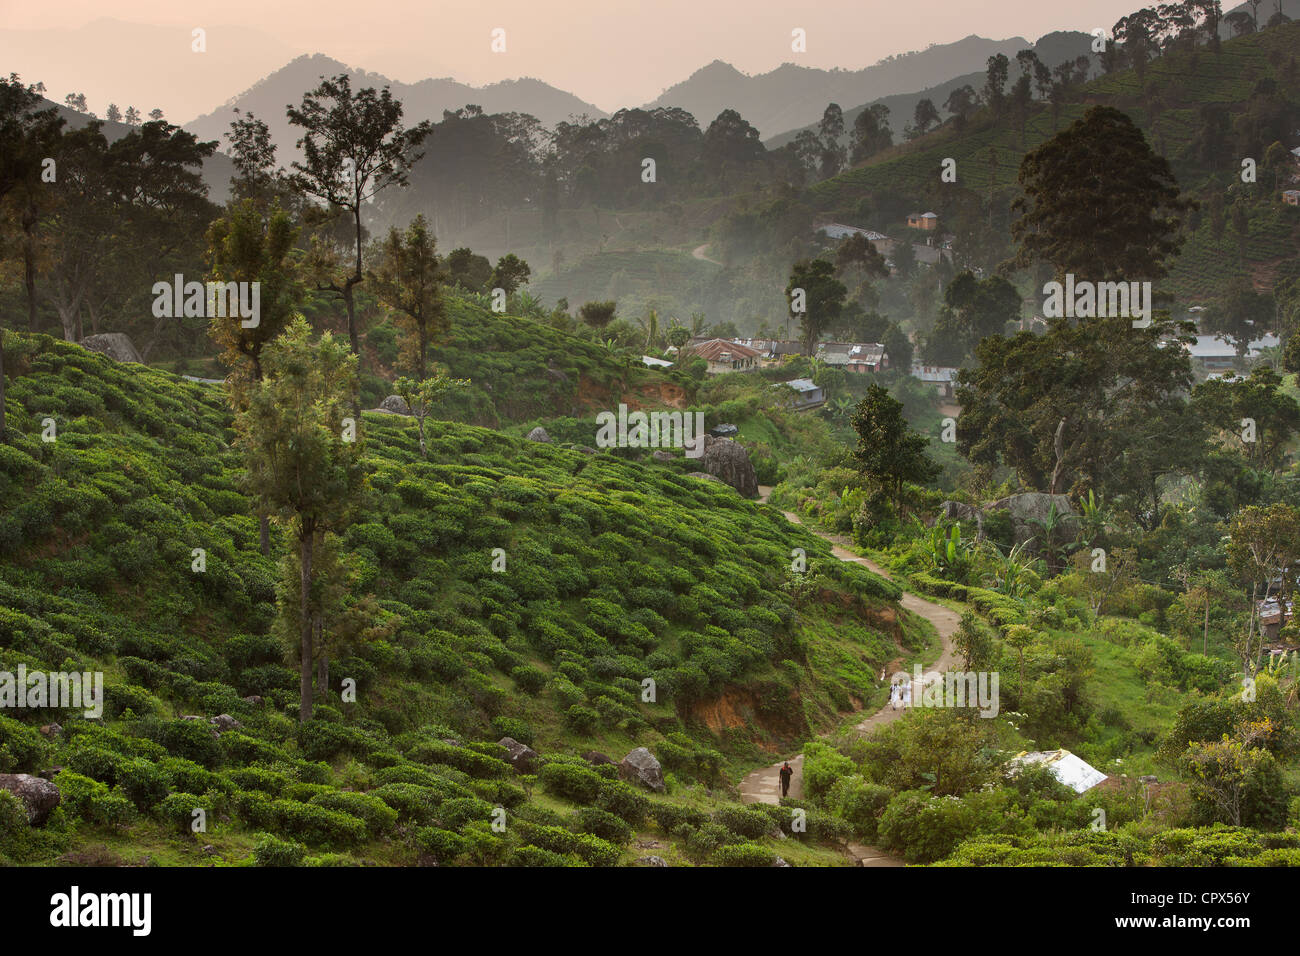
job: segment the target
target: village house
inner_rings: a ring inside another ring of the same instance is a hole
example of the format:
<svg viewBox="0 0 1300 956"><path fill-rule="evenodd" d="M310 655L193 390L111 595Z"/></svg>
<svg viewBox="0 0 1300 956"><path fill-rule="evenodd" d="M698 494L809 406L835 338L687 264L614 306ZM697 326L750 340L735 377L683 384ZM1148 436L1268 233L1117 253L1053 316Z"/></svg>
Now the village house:
<svg viewBox="0 0 1300 956"><path fill-rule="evenodd" d="M908 215L907 220L907 224L909 228L920 229L928 231L937 229L939 224L939 217L934 212L927 212L923 213L913 213Z"/></svg>
<svg viewBox="0 0 1300 956"><path fill-rule="evenodd" d="M1300 206L1300 189L1287 189L1282 192L1282 198L1284 203L1294 206Z"/></svg>
<svg viewBox="0 0 1300 956"><path fill-rule="evenodd" d="M763 354L760 350L737 342L719 338L715 338L691 346L691 354L705 358L707 365L707 372L712 375L735 371L749 371L759 368Z"/></svg>
<svg viewBox="0 0 1300 956"><path fill-rule="evenodd" d="M795 390L799 394L789 406L797 410L803 410L818 407L825 403L825 397L824 390L809 379L796 379L782 383L776 383L773 387L777 388L787 386Z"/></svg>
<svg viewBox="0 0 1300 956"><path fill-rule="evenodd" d="M879 372L889 367L888 359L883 345L876 343L825 343L818 346L816 356L829 366L841 368L848 372L860 373Z"/></svg>
<svg viewBox="0 0 1300 956"><path fill-rule="evenodd" d="M1206 372L1219 372L1234 368L1238 356L1237 349L1233 342L1221 335L1197 335L1194 343L1187 348L1191 357ZM1280 339L1271 333L1249 343L1246 350L1246 360L1258 359L1261 349L1275 348L1280 345Z"/></svg>
<svg viewBox="0 0 1300 956"><path fill-rule="evenodd" d="M955 377L958 369L954 367L932 366L921 364L913 364L911 371L912 376L922 382L935 388L940 397L946 399L952 399L954 395Z"/></svg>

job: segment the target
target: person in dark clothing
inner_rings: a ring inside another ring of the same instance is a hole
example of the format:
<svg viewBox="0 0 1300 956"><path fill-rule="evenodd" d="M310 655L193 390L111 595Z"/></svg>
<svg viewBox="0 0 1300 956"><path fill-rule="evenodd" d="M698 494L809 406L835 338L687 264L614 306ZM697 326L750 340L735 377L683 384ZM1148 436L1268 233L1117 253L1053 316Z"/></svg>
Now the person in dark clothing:
<svg viewBox="0 0 1300 956"><path fill-rule="evenodd" d="M781 794L783 798L788 796L789 789L791 780L793 776L793 770L788 761L786 761L779 771L779 776L781 787Z"/></svg>

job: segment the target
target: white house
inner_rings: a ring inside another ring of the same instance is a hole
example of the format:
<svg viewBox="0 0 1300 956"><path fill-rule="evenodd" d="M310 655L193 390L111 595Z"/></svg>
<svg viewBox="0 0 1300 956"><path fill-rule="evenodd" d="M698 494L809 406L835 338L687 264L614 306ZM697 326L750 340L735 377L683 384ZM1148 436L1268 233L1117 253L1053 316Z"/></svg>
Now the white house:
<svg viewBox="0 0 1300 956"><path fill-rule="evenodd" d="M1047 766L1061 783L1081 794L1107 779L1106 775L1097 770L1068 750L1061 749L1052 751L1022 752L1007 762L1014 767L1030 764L1038 764Z"/></svg>

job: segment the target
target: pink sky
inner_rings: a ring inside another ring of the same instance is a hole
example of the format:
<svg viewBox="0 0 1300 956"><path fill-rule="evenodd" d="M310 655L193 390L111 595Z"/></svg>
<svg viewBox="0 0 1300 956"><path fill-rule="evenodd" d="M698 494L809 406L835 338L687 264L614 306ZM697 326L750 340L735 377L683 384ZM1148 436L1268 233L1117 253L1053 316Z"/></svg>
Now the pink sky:
<svg viewBox="0 0 1300 956"><path fill-rule="evenodd" d="M322 0L228 0L179 3L167 0L65 0L47 5L0 0L0 41L6 73L14 69L29 80L43 79L53 94L81 91L100 112L109 99L149 108L160 105L174 121L185 121L212 109L299 53L319 52L405 82L446 75L476 85L522 76L534 76L608 110L644 103L713 59L722 59L749 73L764 72L787 60L814 67L857 69L892 55L977 34L995 39L1020 35L1032 41L1051 30L1107 27L1142 4L1134 0L993 0L927 0L923 3L821 0L811 4L778 0L459 0L374 0L361 4ZM130 34L85 29L106 16L130 24L171 28L151 34L143 49L123 50L119 42L95 42L97 31L107 38ZM194 26L209 30L209 48L201 67L188 68L189 34ZM792 54L789 39L795 26L807 30L807 53ZM490 52L490 30L506 29L507 53ZM75 57L58 55L56 45L64 38L77 50ZM28 36L12 31L57 31Z"/></svg>

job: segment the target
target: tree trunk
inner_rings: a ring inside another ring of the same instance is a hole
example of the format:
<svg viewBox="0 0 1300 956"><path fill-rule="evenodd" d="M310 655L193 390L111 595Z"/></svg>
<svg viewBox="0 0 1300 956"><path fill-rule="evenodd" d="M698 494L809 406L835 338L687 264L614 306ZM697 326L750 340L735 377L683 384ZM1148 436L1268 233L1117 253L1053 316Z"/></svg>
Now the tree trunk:
<svg viewBox="0 0 1300 956"><path fill-rule="evenodd" d="M1204 622L1203 643L1203 654L1207 653L1208 643L1208 630L1210 603L1209 587L1206 584L1206 598Z"/></svg>
<svg viewBox="0 0 1300 956"><path fill-rule="evenodd" d="M24 216L22 224L25 233L23 246L24 282L28 307L28 327L30 332L34 333L38 332L37 301L35 288L36 280L36 265L35 242L33 231L35 222L34 213L30 208Z"/></svg>
<svg viewBox="0 0 1300 956"><path fill-rule="evenodd" d="M313 711L313 630L310 606L311 570L312 565L314 530L305 518L300 533L300 630L301 636L300 659L300 722L310 721Z"/></svg>
<svg viewBox="0 0 1300 956"><path fill-rule="evenodd" d="M260 549L263 556L269 557L270 553L270 538L269 517L265 514L259 515L260 533Z"/></svg>
<svg viewBox="0 0 1300 956"><path fill-rule="evenodd" d="M4 331L2 326L0 326L0 442L5 439L6 422L5 417L5 359L3 345L3 339Z"/></svg>
<svg viewBox="0 0 1300 956"><path fill-rule="evenodd" d="M1056 495L1064 459L1063 432L1067 420L1063 418L1058 424L1054 438L1055 462L1049 485L1049 494Z"/></svg>

